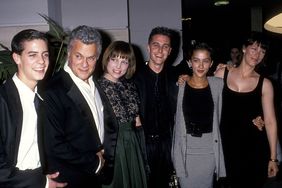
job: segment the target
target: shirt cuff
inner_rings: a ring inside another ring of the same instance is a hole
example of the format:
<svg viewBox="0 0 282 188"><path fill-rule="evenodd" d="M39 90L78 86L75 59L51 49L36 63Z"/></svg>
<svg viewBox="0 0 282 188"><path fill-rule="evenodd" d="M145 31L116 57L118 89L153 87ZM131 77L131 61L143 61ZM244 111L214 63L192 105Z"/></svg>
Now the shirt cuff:
<svg viewBox="0 0 282 188"><path fill-rule="evenodd" d="M49 186L49 182L47 176L46 177L46 181L45 188L48 188Z"/></svg>
<svg viewBox="0 0 282 188"><path fill-rule="evenodd" d="M96 175L100 170L102 161L101 160L99 156L99 163L98 167L95 172Z"/></svg>

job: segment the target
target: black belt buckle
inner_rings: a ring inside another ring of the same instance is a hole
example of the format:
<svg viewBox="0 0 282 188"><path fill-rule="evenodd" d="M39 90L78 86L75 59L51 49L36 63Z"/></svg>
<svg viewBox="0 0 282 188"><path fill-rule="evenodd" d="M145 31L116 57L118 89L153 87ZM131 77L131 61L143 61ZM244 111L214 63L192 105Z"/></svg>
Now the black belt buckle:
<svg viewBox="0 0 282 188"><path fill-rule="evenodd" d="M191 136L196 137L202 137L202 132L199 126L197 126L197 124L193 122L190 122L191 130L192 128L191 132Z"/></svg>

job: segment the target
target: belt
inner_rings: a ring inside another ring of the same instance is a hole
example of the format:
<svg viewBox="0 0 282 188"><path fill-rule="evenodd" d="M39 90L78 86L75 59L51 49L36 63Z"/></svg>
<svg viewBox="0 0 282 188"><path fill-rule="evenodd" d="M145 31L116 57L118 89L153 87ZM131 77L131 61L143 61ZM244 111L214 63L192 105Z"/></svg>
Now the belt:
<svg viewBox="0 0 282 188"><path fill-rule="evenodd" d="M191 136L200 137L201 137L203 133L208 133L212 132L212 124L202 124L191 122L189 122L188 126L186 123L186 132L187 134L191 134Z"/></svg>

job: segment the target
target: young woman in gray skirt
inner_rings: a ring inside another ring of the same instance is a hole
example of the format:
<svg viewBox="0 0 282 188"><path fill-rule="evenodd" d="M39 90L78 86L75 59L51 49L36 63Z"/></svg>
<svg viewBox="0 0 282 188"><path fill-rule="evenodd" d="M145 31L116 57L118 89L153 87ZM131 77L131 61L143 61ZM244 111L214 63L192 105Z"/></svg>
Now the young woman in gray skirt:
<svg viewBox="0 0 282 188"><path fill-rule="evenodd" d="M219 125L221 117L222 91L223 83L222 79L214 77L207 77L207 73L212 65L212 49L205 43L198 43L193 46L191 57L189 63L191 66L194 74L186 80L185 84L181 84L179 87L175 124L173 137L172 154L172 158L177 177L178 177L182 188L213 188L214 173L217 178L226 176L221 140L219 129Z"/></svg>

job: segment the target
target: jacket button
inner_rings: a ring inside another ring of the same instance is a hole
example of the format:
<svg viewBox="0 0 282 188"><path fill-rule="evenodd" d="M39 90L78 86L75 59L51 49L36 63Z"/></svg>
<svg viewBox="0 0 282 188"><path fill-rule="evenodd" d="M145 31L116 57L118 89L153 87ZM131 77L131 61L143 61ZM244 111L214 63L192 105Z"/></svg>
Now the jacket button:
<svg viewBox="0 0 282 188"><path fill-rule="evenodd" d="M215 140L215 143L219 142L217 141L219 140Z"/></svg>

